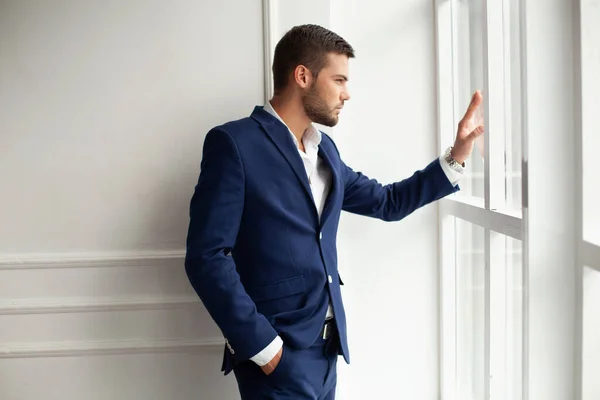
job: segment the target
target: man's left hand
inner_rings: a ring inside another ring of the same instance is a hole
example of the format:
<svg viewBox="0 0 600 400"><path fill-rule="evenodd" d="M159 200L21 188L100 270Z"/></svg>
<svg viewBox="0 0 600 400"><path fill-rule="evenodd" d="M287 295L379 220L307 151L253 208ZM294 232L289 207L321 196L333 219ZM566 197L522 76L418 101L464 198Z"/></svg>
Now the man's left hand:
<svg viewBox="0 0 600 400"><path fill-rule="evenodd" d="M475 114L483 99L481 92L478 89L473 95L470 103L465 115L459 124L455 142L451 153L454 160L461 164L470 156L473 150L475 140L484 132L484 128L482 124L478 124L478 121L475 121Z"/></svg>

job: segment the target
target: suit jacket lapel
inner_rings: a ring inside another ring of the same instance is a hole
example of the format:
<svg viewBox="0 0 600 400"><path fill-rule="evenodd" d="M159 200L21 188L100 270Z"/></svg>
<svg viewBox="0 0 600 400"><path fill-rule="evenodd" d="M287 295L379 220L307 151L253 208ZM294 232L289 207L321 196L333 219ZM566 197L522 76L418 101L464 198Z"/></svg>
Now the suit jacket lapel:
<svg viewBox="0 0 600 400"><path fill-rule="evenodd" d="M333 210L334 200L337 194L337 191L340 190L338 183L339 171L335 167L332 161L332 151L331 146L329 146L322 141L319 147L319 155L328 166L332 174L332 179L331 188L327 196L326 202L321 217L320 223L322 227Z"/></svg>
<svg viewBox="0 0 600 400"><path fill-rule="evenodd" d="M304 165L287 127L261 107L257 106L251 116L254 119L259 122L268 136L278 149L290 165L301 184L306 194L314 204L314 201L309 184L308 179Z"/></svg>

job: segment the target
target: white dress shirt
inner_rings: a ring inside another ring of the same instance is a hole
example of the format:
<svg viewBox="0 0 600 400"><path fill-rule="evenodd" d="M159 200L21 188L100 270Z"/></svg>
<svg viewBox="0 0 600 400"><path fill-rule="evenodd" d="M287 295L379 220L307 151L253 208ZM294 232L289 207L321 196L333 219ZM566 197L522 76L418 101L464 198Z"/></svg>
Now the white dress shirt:
<svg viewBox="0 0 600 400"><path fill-rule="evenodd" d="M320 131L311 124L309 128L304 132L302 139L305 151L301 150L297 139L290 129L288 129L304 165L319 218L320 220L332 182L332 174L327 164L318 155L319 146L322 139L322 135ZM250 359L260 366L264 366L272 360L282 347L283 341L278 335L268 346ZM462 174L450 168L442 155L440 161L442 168L449 180L453 185L457 184ZM264 110L271 114L287 126L273 108L269 101L264 107ZM330 302L326 316L326 320L334 316L332 307Z"/></svg>

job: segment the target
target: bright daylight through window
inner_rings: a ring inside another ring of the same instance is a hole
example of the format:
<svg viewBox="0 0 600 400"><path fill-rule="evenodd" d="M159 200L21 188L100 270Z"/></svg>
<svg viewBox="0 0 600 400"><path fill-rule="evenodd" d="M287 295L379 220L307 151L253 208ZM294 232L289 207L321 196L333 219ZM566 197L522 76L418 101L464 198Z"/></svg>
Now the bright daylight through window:
<svg viewBox="0 0 600 400"><path fill-rule="evenodd" d="M461 191L440 203L441 216L442 356L442 398L457 400L482 400L492 398L520 400L523 392L523 282L522 179L521 175L522 149L520 26L520 5L518 0L449 0L437 3L439 108L440 126L457 125L474 90L481 90L484 96L484 104L475 116L476 122L485 124L485 136L475 142L475 149L469 162L467 175L460 183ZM448 142L448 131L439 131L440 143Z"/></svg>

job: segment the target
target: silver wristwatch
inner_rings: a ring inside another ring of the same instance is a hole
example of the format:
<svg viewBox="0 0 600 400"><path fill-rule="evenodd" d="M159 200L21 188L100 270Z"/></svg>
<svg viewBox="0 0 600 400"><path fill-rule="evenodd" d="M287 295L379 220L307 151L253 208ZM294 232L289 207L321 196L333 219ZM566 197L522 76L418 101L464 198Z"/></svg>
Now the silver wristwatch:
<svg viewBox="0 0 600 400"><path fill-rule="evenodd" d="M461 164L456 161L452 156L451 152L453 148L452 146L448 148L444 154L444 159L448 164L449 167L455 171L461 173L465 172L464 171L465 163Z"/></svg>

